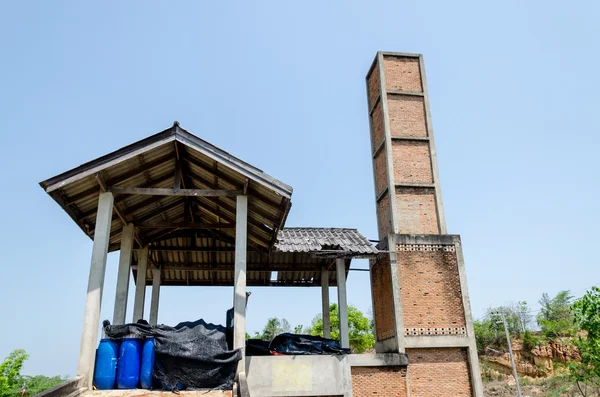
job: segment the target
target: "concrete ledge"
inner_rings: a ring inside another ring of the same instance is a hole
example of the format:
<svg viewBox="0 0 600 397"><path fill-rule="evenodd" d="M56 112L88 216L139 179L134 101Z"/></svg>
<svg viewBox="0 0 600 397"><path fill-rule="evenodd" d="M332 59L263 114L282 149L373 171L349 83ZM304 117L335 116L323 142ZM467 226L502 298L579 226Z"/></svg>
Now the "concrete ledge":
<svg viewBox="0 0 600 397"><path fill-rule="evenodd" d="M33 397L62 397L67 396L76 391L84 386L83 376L79 376L71 379L65 382L43 392L37 394Z"/></svg>
<svg viewBox="0 0 600 397"><path fill-rule="evenodd" d="M408 365L408 358L406 354L400 353L382 353L380 354L353 354L348 356L348 362L351 367L358 366L362 367L385 366L404 366Z"/></svg>
<svg viewBox="0 0 600 397"><path fill-rule="evenodd" d="M442 336L439 335L435 336L405 336L405 344L406 348L441 348L464 347L470 347L470 338L466 336L460 336L448 335Z"/></svg>
<svg viewBox="0 0 600 397"><path fill-rule="evenodd" d="M413 245L417 244L434 245L452 245L460 241L460 235L427 235L405 234L398 234L394 236L397 244L408 244Z"/></svg>
<svg viewBox="0 0 600 397"><path fill-rule="evenodd" d="M238 379L239 387L238 389L239 393L234 397L250 397L250 393L246 377L246 375L243 371L238 374Z"/></svg>

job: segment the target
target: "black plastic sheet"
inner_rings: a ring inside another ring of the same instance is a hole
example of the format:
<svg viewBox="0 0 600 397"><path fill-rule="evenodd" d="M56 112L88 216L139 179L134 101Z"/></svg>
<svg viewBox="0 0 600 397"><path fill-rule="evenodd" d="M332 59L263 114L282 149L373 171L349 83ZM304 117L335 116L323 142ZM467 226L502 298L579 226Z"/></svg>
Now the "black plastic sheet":
<svg viewBox="0 0 600 397"><path fill-rule="evenodd" d="M321 355L344 354L350 354L350 350L342 348L338 341L317 336L284 333L274 337L271 343L257 340L248 340L246 354L249 355L267 355L266 350L271 354L296 355ZM264 345L268 343L268 346Z"/></svg>
<svg viewBox="0 0 600 397"><path fill-rule="evenodd" d="M154 326L143 324L112 325L106 320L103 324L107 336L111 338L138 337L155 337L155 363L153 371L153 375L162 386L167 389L189 389L193 390L216 389L231 389L233 384L238 362L242 358L240 349L230 350L227 344L225 327L219 325L208 324L203 320L192 322L183 322L174 327L162 325Z"/></svg>
<svg viewBox="0 0 600 397"><path fill-rule="evenodd" d="M271 352L269 348L271 342L258 339L248 339L246 342L246 356L264 356L271 355Z"/></svg>

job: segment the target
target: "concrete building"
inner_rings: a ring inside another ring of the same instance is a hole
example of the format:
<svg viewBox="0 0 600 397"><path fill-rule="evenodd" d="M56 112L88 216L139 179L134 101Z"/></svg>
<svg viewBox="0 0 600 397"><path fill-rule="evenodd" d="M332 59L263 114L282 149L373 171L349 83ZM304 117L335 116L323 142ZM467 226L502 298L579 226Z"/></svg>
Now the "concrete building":
<svg viewBox="0 0 600 397"><path fill-rule="evenodd" d="M149 323L159 324L160 286L233 286L234 347L245 350L246 286L285 287L321 287L323 319L329 319L329 286L337 286L341 346L349 347L346 284L352 258L369 258L377 343L376 354L355 354L336 356L244 356L238 368L234 390L217 395L260 396L482 396L460 241L460 237L446 234L422 58L418 55L378 53L367 78L367 87L380 243L375 247L355 229L313 228L284 228L291 205L292 187L188 132L175 123L171 128L40 183L43 188L94 242L92 253L77 378L47 392L47 396L121 395L91 390L107 253L120 250L113 325L143 320L146 286L152 286ZM130 274L135 280L134 313L126 314ZM324 320L324 335L329 336L329 322Z"/></svg>

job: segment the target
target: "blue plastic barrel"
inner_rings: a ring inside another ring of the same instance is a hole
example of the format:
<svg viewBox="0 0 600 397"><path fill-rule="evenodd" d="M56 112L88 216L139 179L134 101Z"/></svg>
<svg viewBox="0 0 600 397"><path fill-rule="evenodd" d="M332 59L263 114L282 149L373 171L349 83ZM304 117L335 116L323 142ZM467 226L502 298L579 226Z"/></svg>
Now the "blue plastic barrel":
<svg viewBox="0 0 600 397"><path fill-rule="evenodd" d="M141 362L140 379L141 387L145 389L152 389L152 372L154 364L155 355L154 342L154 338L146 338L143 343Z"/></svg>
<svg viewBox="0 0 600 397"><path fill-rule="evenodd" d="M115 382L119 346L118 342L110 339L102 339L97 350L96 359L96 363L94 373L94 384L98 390L109 390L114 388Z"/></svg>
<svg viewBox="0 0 600 397"><path fill-rule="evenodd" d="M120 347L116 378L118 389L133 389L138 388L140 371L141 345L141 340L137 338L124 338Z"/></svg>

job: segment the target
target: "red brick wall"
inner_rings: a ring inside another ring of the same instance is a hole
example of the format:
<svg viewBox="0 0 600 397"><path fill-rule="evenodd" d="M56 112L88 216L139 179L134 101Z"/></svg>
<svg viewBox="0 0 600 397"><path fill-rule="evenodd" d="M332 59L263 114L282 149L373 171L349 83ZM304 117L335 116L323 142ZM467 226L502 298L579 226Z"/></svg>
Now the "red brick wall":
<svg viewBox="0 0 600 397"><path fill-rule="evenodd" d="M379 235L380 239L387 235L393 231L392 226L390 200L389 190L381 199L377 204L377 212L379 220Z"/></svg>
<svg viewBox="0 0 600 397"><path fill-rule="evenodd" d="M422 92L422 87L419 63L418 58L410 57L402 57L384 56L384 67L386 90L411 91Z"/></svg>
<svg viewBox="0 0 600 397"><path fill-rule="evenodd" d="M352 385L352 393L353 397L407 397L406 372L406 367L351 367Z"/></svg>
<svg viewBox="0 0 600 397"><path fill-rule="evenodd" d="M406 246L398 246L397 257L401 290L402 309L405 329L418 328L424 328L433 330L443 328L438 334L446 334L450 333L461 334L465 326L465 318L462 300L456 252L447 252L441 248L436 251L404 251L404 249L414 249ZM448 332L446 328L459 328L458 332Z"/></svg>
<svg viewBox="0 0 600 397"><path fill-rule="evenodd" d="M395 183L433 183L433 179L430 155L429 144L425 141L394 141L392 145L392 152L394 172L395 179Z"/></svg>
<svg viewBox="0 0 600 397"><path fill-rule="evenodd" d="M380 93L380 83L378 67L376 64L368 79L368 91L369 108L372 106Z"/></svg>
<svg viewBox="0 0 600 397"><path fill-rule="evenodd" d="M437 215L434 189L430 188L396 188L396 211L399 222L399 234L439 234L439 227Z"/></svg>
<svg viewBox="0 0 600 397"><path fill-rule="evenodd" d="M375 179L377 195L379 195L388 185L388 178L386 160L386 150L380 150L375 158Z"/></svg>
<svg viewBox="0 0 600 397"><path fill-rule="evenodd" d="M384 138L384 124L381 101L376 106L373 112L371 117L372 139L372 152L373 154L379 145L380 145Z"/></svg>
<svg viewBox="0 0 600 397"><path fill-rule="evenodd" d="M379 342L393 337L395 329L394 324L394 314L392 293L390 267L389 258L388 254L382 254L376 260L372 262L371 271L371 284L376 333L376 337Z"/></svg>
<svg viewBox="0 0 600 397"><path fill-rule="evenodd" d="M394 95L388 95L388 109L390 124L390 136L425 137L427 136L426 122L424 102L424 98L416 96Z"/></svg>
<svg viewBox="0 0 600 397"><path fill-rule="evenodd" d="M468 368L466 350L459 348L436 348L434 349L405 349L409 359L408 372L408 380L411 397L471 397L471 384Z"/></svg>

